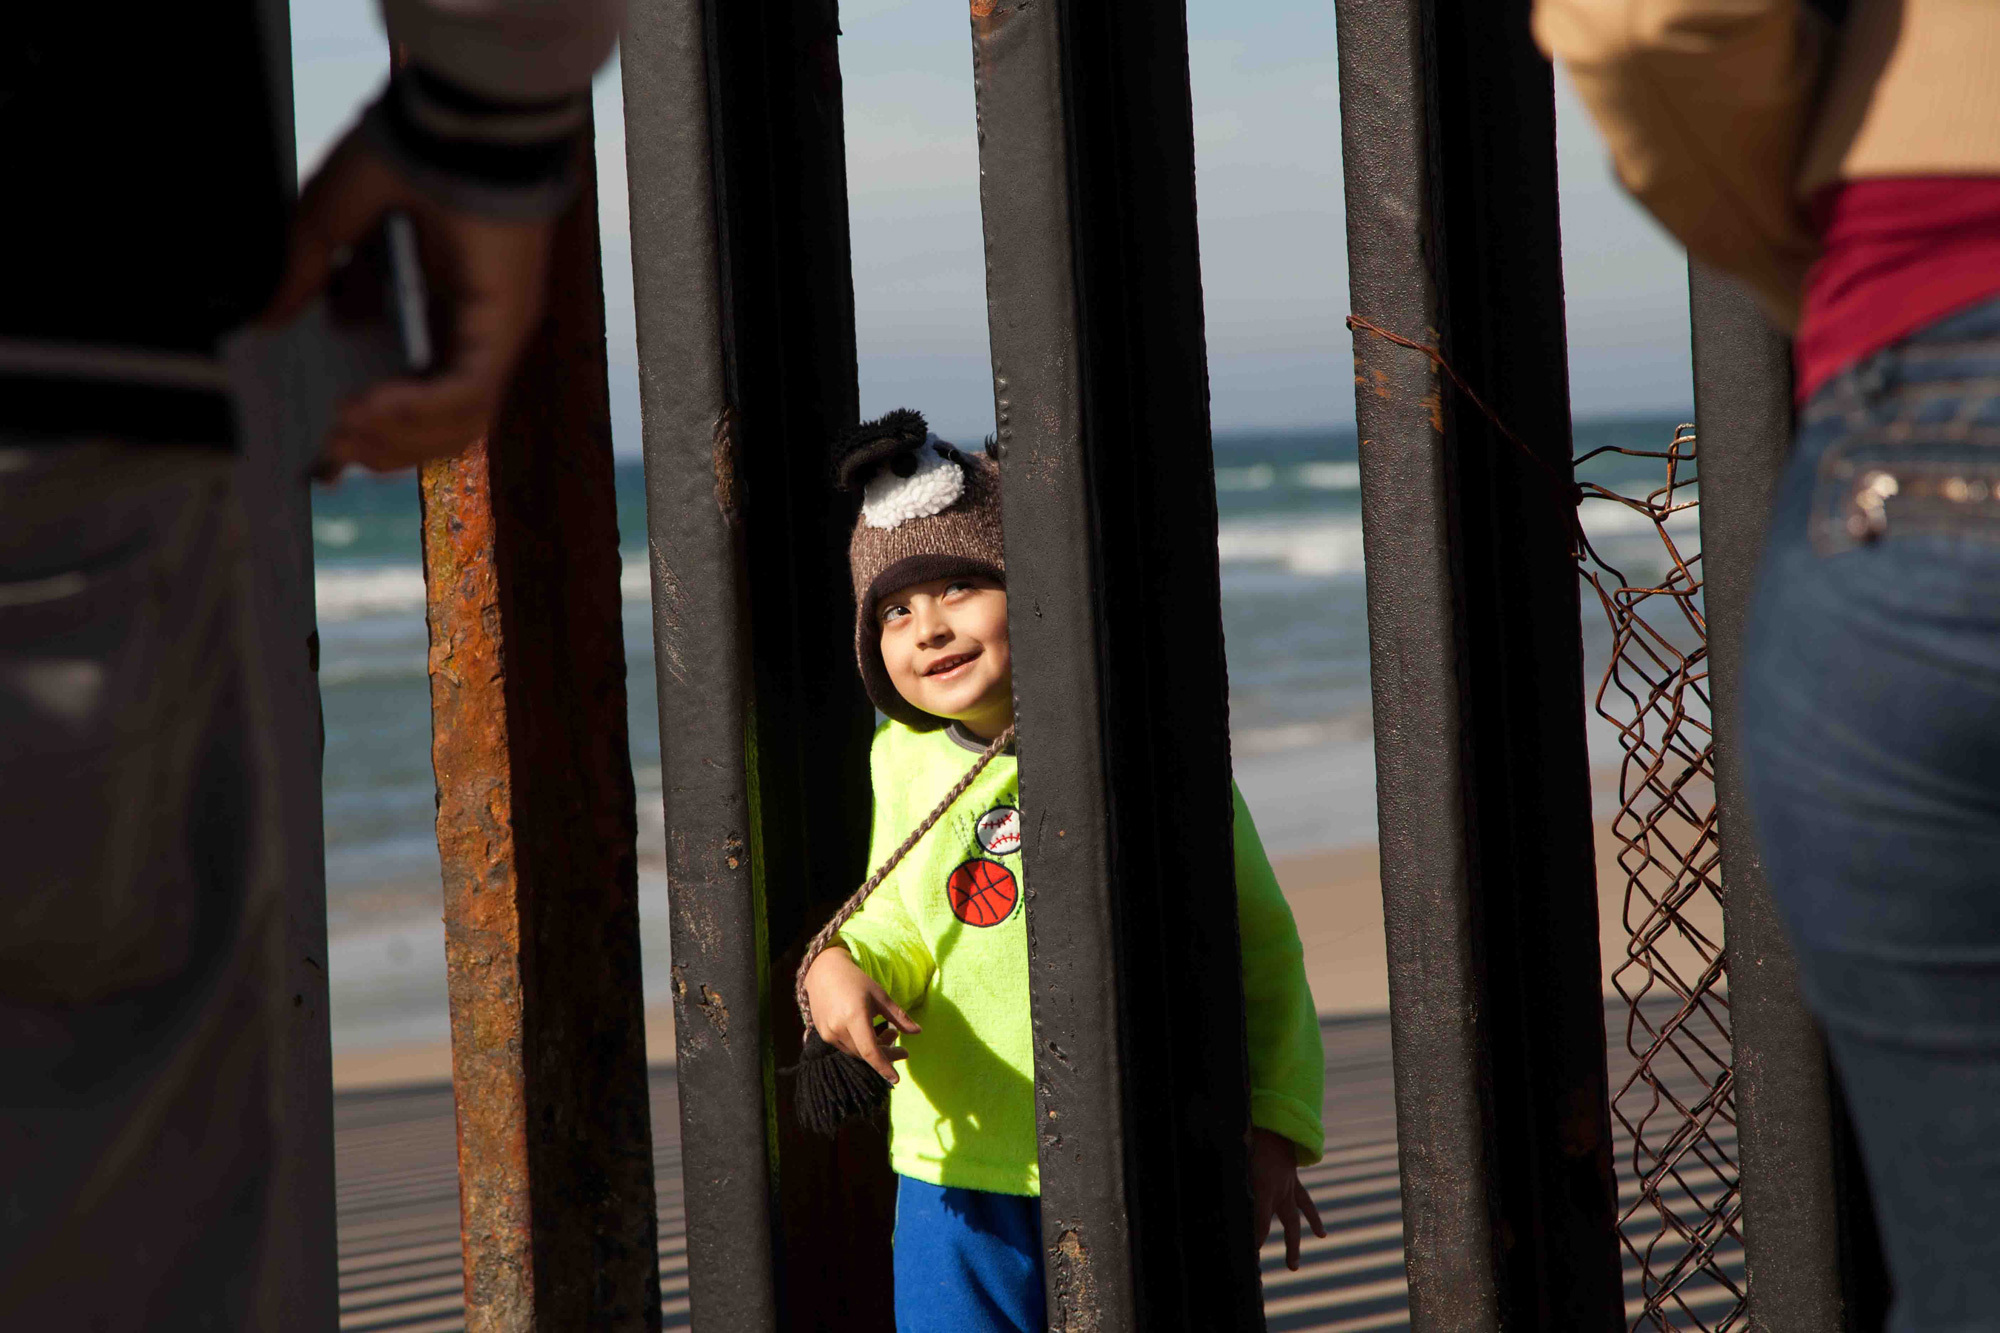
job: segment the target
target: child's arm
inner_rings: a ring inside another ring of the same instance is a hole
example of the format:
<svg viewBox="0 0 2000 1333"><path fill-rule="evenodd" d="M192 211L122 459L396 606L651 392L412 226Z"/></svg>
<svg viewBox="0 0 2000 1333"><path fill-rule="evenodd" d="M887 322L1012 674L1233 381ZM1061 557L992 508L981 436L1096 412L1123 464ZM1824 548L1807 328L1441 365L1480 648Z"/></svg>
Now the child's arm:
<svg viewBox="0 0 2000 1333"><path fill-rule="evenodd" d="M900 901L900 880L890 874L841 928L829 947L816 959L805 980L815 1028L823 1040L863 1060L892 1085L899 1081L892 1062L907 1058L908 1052L896 1044L897 1034L921 1032L906 1010L918 1007L928 987L932 966L928 949ZM882 800L878 790L871 822L870 863L879 865L901 838L898 802ZM874 751L880 752L887 727L878 730ZM879 753L871 753L871 769L879 770ZM878 1032L874 1024L878 1016L888 1020Z"/></svg>
<svg viewBox="0 0 2000 1333"><path fill-rule="evenodd" d="M1324 1140L1321 1113L1326 1072L1317 1011L1305 974L1302 945L1294 921L1239 790L1234 793L1236 873L1253 1125L1277 1133L1296 1145L1299 1166L1320 1160Z"/></svg>
<svg viewBox="0 0 2000 1333"><path fill-rule="evenodd" d="M805 979L815 1030L824 1041L863 1060L892 1085L899 1081L892 1062L907 1058L908 1051L895 1044L897 1033L917 1033L922 1030L856 962L838 941L818 955ZM888 1022L878 1033L873 1024L878 1014Z"/></svg>
<svg viewBox="0 0 2000 1333"><path fill-rule="evenodd" d="M1302 945L1295 924L1239 790L1234 792L1236 871L1247 1036L1251 1080L1252 1184L1258 1245L1267 1240L1274 1214L1284 1228L1288 1268L1297 1268L1301 1214L1309 1221L1317 1235L1325 1234L1310 1198L1297 1176L1297 1167L1319 1161L1323 1150L1322 1103L1326 1073L1317 1012L1305 975Z"/></svg>
<svg viewBox="0 0 2000 1333"><path fill-rule="evenodd" d="M895 1044L897 1034L922 1031L906 1012L921 1005L933 967L929 951L899 899L900 880L889 874L843 926L806 975L806 987L815 1029L823 1040L865 1061L892 1085L899 1081L892 1062L907 1058L907 1051ZM870 864L880 865L902 838L908 814L893 787L888 800L878 782L871 817ZM871 749L871 778L879 778L885 769L884 747L893 741L892 724L878 726ZM873 1024L879 1015L888 1022L878 1033Z"/></svg>
<svg viewBox="0 0 2000 1333"><path fill-rule="evenodd" d="M899 1081L891 1063L908 1057L906 1051L895 1043L897 1034L922 1031L906 1011L919 1005L928 985L932 967L928 951L897 899L894 879L884 883L845 924L807 973L806 986L815 1028L823 1040L867 1062L892 1085ZM878 1016L888 1021L878 1032L874 1025Z"/></svg>

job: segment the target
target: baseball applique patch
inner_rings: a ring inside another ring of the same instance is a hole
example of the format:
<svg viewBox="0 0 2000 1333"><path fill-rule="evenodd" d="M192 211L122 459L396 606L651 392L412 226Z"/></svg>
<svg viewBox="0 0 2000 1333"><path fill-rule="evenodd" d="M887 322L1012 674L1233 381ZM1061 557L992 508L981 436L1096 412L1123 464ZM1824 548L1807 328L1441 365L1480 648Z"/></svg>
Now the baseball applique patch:
<svg viewBox="0 0 2000 1333"><path fill-rule="evenodd" d="M975 834L980 846L990 855L1001 856L1018 852L1021 845L1021 814L1017 807L1002 805L993 808L979 818L975 825Z"/></svg>
<svg viewBox="0 0 2000 1333"><path fill-rule="evenodd" d="M967 925L982 927L995 925L1008 918L1018 899L1018 888L1015 875L999 862L976 857L963 863L951 872L946 885L949 904L955 916Z"/></svg>

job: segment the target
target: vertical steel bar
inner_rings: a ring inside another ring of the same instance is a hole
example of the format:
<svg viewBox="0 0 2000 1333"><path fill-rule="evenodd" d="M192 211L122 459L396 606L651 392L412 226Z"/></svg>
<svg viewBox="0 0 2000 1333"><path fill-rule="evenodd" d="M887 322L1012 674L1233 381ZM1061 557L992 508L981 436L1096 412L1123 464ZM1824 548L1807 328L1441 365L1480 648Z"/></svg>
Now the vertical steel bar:
<svg viewBox="0 0 2000 1333"><path fill-rule="evenodd" d="M659 0L635 8L623 55L667 832L693 1323L703 1331L885 1327L891 1318L888 1283L852 1277L887 1274L895 1186L879 1129L859 1124L829 1146L798 1131L780 1070L796 1059L800 1030L790 1003L790 976L804 940L864 876L870 805L867 758L873 718L853 664L845 547L852 516L828 484L831 440L857 417L857 396L836 10L830 0L745 5Z"/></svg>
<svg viewBox="0 0 2000 1333"><path fill-rule="evenodd" d="M1793 425L1790 341L1771 327L1748 292L1720 273L1691 263L1690 286L1696 411L1702 471L1701 541L1716 759L1716 792L1725 896L1725 930L1749 1317L1753 1329L1792 1333L1880 1327L1886 1286L1863 1184L1820 1033L1799 995L1796 964L1769 892L1747 811L1734 732L1744 629L1773 493L1790 449Z"/></svg>
<svg viewBox="0 0 2000 1333"><path fill-rule="evenodd" d="M1240 976L1229 806L1229 743L1194 186L1185 9L1180 5L973 2L972 8L991 342L1003 472L1024 807L1030 811L1026 861L1049 1327L1061 1330L1253 1329L1263 1325L1247 1195L1248 1083L1240 986L1196 983Z"/></svg>
<svg viewBox="0 0 2000 1333"><path fill-rule="evenodd" d="M244 456L242 471L264 695L270 704L269 737L278 780L269 794L280 833L284 948L275 981L279 1034L273 1054L275 1087L270 1198L284 1200L284 1223L269 1240L282 1257L270 1265L275 1306L287 1328L303 1333L331 1333L337 1318L331 1044L327 970L327 923L321 774L323 754L311 526L311 503L302 465L318 443L291 438L283 451ZM257 0L255 9L265 68L239 76L263 75L270 90L271 130L282 181L288 189L297 176L288 0Z"/></svg>
<svg viewBox="0 0 2000 1333"><path fill-rule="evenodd" d="M1569 436L1551 73L1528 40L1526 4L1443 0L1340 0L1337 10L1352 299L1356 313L1435 356L1357 326L1355 358L1384 892L1412 1327L1417 1330L1612 1329L1622 1325L1598 952L1577 577L1570 550ZM1449 363L1519 441L1515 443L1442 371Z"/></svg>
<svg viewBox="0 0 2000 1333"><path fill-rule="evenodd" d="M472 1333L659 1329L660 1303L637 914L634 794L627 741L620 582L594 177L560 222L552 261L550 313L528 349L497 423L481 445L422 471L423 527L431 643L430 663L458 1131L467 1328Z"/></svg>
<svg viewBox="0 0 2000 1333"><path fill-rule="evenodd" d="M691 1324L704 1333L749 1333L778 1328L777 1222L768 1098L771 1075L762 995L767 990L765 913L749 858L754 812L749 772L749 624L739 568L740 502L721 340L723 324L704 18L699 2L634 5L622 49L631 221L668 866Z"/></svg>

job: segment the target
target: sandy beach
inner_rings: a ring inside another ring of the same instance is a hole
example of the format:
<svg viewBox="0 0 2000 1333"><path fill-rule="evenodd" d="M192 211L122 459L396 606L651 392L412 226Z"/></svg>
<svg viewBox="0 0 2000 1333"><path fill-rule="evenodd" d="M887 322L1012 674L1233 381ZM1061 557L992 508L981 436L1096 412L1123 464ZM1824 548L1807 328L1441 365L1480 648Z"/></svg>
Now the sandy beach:
<svg viewBox="0 0 2000 1333"><path fill-rule="evenodd" d="M1386 949L1376 847L1369 845L1273 857L1273 863L1299 926L1312 990L1322 1015L1353 1015L1383 1012L1388 1008ZM450 1078L449 1044L443 1040L335 1051L334 1084L340 1090L384 1087ZM1627 876L1617 863L1618 845L1606 824L1597 828L1599 926L1605 993L1612 994L1612 973L1626 961L1628 933L1624 921ZM674 1057L673 1019L670 1005L655 1005L647 1009L647 1053L651 1063L671 1062ZM1683 976L1695 975L1693 948L1676 939L1666 955ZM1694 918L1718 941L1721 937L1720 914L1708 900ZM1656 883L1658 871L1645 882Z"/></svg>

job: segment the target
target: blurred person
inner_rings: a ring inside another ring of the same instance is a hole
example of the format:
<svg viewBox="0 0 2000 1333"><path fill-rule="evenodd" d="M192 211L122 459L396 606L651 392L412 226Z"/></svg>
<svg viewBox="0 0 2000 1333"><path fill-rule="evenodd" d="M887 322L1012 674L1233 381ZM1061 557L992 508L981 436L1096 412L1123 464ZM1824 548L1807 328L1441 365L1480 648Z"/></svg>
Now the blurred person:
<svg viewBox="0 0 2000 1333"><path fill-rule="evenodd" d="M0 52L0 131L13 188L0 223L0 849L0 1328L59 1330L332 1329L335 1311L288 1289L284 1256L298 1202L278 1195L274 1124L284 1112L280 1015L298 1000L277 992L286 890L264 676L275 668L254 617L241 458L217 350L222 335L254 317L281 324L307 306L340 256L394 208L411 216L437 307L442 358L433 376L374 384L342 407L326 450L330 461L388 470L456 451L485 430L540 311L553 220L572 196L588 146L589 80L611 52L623 13L619 0L383 0L384 20L405 61L291 206L290 52L283 0L187 5L18 5Z"/></svg>
<svg viewBox="0 0 2000 1333"><path fill-rule="evenodd" d="M1774 896L1790 927L1807 999L1824 1027L1855 1118L1893 1280L1895 1333L2000 1329L2000 951L2000 393L2000 4L1984 0L1856 0L1845 14L1827 14L1793 0L1536 0L1535 31L1597 117L1624 185L1698 257L1741 279L1794 337L1797 445L1777 490L1745 648L1741 738L1750 800Z"/></svg>

